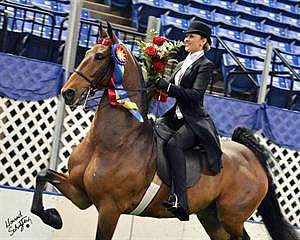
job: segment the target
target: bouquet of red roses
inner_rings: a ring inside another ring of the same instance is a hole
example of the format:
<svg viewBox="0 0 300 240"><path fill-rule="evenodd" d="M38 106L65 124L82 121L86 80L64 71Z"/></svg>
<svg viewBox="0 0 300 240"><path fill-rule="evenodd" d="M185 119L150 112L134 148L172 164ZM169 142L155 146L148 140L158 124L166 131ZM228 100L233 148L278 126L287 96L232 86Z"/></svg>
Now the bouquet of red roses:
<svg viewBox="0 0 300 240"><path fill-rule="evenodd" d="M178 41L169 41L167 38L160 36L153 32L149 34L151 34L151 40L141 41L137 42L138 46L140 47L142 59L143 59L142 66L143 73L146 81L155 84L159 81L159 79L163 78L165 73L166 67L168 64L177 63L177 61L175 58L178 48L182 46L184 42ZM162 91L150 91L149 93L151 100L154 99L162 101L166 101L167 95L162 93Z"/></svg>

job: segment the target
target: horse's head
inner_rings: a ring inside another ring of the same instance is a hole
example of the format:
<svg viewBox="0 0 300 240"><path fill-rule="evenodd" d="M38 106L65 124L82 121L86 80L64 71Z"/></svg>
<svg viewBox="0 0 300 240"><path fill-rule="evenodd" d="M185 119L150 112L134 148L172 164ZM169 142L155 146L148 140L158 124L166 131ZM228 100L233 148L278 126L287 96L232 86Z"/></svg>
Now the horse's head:
<svg viewBox="0 0 300 240"><path fill-rule="evenodd" d="M87 95L89 89L99 89L107 87L108 81L111 77L114 69L114 61L112 55L112 46L119 41L112 31L111 25L107 21L108 29L106 33L102 28L102 26L100 23L100 31L101 37L95 45L91 49L87 51L84 58L81 62L78 67L73 73L63 87L61 91L67 105L77 105L82 103Z"/></svg>

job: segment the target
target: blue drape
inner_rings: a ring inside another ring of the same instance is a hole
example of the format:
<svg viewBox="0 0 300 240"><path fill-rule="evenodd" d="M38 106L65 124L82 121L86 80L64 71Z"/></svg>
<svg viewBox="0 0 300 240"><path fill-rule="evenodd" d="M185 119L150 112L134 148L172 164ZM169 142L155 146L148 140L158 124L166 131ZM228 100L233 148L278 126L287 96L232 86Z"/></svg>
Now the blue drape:
<svg viewBox="0 0 300 240"><path fill-rule="evenodd" d="M0 95L12 99L34 101L47 99L58 95L64 82L64 69L61 65L23 57L2 53L0 53Z"/></svg>

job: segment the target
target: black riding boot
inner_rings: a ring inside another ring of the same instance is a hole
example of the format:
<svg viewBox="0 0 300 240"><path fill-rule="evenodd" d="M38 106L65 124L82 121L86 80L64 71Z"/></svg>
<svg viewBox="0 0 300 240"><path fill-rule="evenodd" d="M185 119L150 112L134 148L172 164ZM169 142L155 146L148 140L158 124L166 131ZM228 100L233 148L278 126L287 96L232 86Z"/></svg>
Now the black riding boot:
<svg viewBox="0 0 300 240"><path fill-rule="evenodd" d="M182 221L189 221L189 215L188 202L186 188L186 165L184 153L182 149L175 145L173 145L171 140L167 147L168 159L170 163L171 172L173 177L174 193L170 196L169 200L164 202L163 205L173 212L175 216L179 218Z"/></svg>

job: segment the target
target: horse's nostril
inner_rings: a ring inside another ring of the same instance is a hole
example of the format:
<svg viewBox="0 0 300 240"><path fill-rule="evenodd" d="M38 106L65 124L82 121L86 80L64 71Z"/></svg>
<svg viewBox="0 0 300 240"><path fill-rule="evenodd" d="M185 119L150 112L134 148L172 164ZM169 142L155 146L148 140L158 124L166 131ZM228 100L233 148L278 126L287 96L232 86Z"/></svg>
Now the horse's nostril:
<svg viewBox="0 0 300 240"><path fill-rule="evenodd" d="M62 94L66 101L67 100L69 101L72 100L75 95L75 91L72 89L68 89L64 91L63 90Z"/></svg>

